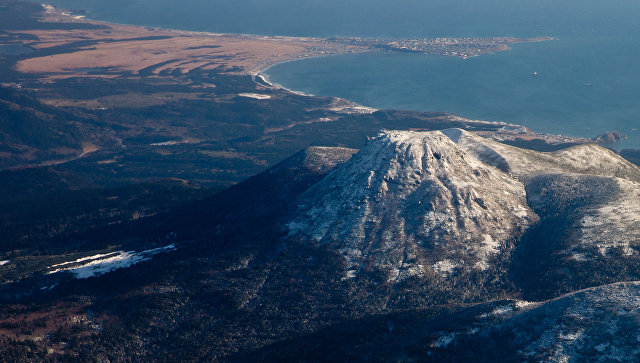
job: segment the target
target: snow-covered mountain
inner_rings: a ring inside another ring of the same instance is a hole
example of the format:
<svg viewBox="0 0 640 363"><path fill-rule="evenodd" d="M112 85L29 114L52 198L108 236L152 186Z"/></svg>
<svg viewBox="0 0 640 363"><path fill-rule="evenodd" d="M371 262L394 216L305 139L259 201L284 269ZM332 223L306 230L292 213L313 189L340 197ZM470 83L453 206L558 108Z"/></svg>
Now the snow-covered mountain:
<svg viewBox="0 0 640 363"><path fill-rule="evenodd" d="M485 270L496 255L510 251L512 241L539 219L527 205L525 188L522 182L462 149L443 132L383 131L347 162L338 167L304 193L299 202L299 213L288 225L291 235L303 236L317 244L327 244L339 251L348 262L349 268L345 277L356 277L359 271L366 266L387 271L389 281L401 280L414 275L437 274L447 276L459 270Z"/></svg>
<svg viewBox="0 0 640 363"><path fill-rule="evenodd" d="M389 282L401 281L411 276L448 275L486 270L501 255L509 258L513 250L524 244L535 250L541 245L560 260L549 268L556 269L609 257L614 250L627 257L637 256L640 239L640 169L602 146L587 144L548 153L518 148L477 136L458 128L440 131L417 132L409 131L382 131L349 160L336 168L300 196L296 213L288 224L289 235L316 245L328 246L343 255L348 267L343 278L355 278L363 268L385 271Z"/></svg>
<svg viewBox="0 0 640 363"><path fill-rule="evenodd" d="M74 279L74 271L89 260L101 265L112 255L69 256L68 261L55 261L64 271L48 274L54 265L33 266L43 270L0 291L7 300L26 295L85 293L89 302L78 334L92 334L95 345L86 349L91 353L105 346L126 347L127 353L142 352L147 361L187 351L204 360L312 360L322 357L337 360L479 360L569 360L640 358L636 347L638 283L640 272L640 169L608 149L595 145L580 145L553 152L540 152L506 145L459 129L436 131L382 131L360 150L317 146L299 152L275 166L215 196L183 206L175 211L115 229L106 238L149 241L171 232L171 248L137 264L83 279ZM125 340L117 332L123 329L132 332ZM60 300L60 307L70 309L68 300ZM13 268L15 261L6 261L2 268ZM39 311L31 315L35 320L46 314Z"/></svg>

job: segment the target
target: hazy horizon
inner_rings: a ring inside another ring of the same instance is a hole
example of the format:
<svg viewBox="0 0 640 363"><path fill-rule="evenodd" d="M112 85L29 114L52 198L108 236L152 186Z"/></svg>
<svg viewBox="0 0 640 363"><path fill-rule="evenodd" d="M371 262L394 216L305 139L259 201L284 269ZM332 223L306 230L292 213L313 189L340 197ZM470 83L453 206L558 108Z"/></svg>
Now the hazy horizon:
<svg viewBox="0 0 640 363"><path fill-rule="evenodd" d="M265 2L253 0L225 1L192 0L182 1L168 0L149 2L142 0L115 0L107 3L97 0L80 1L76 0L53 0L50 4L71 9L86 9L91 17L106 20L139 25L148 25L193 30L274 35L317 36L363 36L386 37L445 36L521 36L558 35L592 32L603 34L626 34L630 28L635 28L636 20L640 13L640 4L629 0L615 1L592 0L588 1L568 0L554 1L550 0L536 1L517 0L507 2L499 0L486 1L450 0L425 1L411 0L388 1L376 0L371 1L357 0L348 1L326 0L301 1L285 0Z"/></svg>

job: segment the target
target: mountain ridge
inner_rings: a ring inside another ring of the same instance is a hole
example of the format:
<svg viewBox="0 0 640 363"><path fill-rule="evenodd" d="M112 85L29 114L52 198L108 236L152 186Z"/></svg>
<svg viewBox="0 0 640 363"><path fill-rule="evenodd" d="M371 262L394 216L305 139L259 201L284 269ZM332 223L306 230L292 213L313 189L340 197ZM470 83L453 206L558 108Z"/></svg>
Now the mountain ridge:
<svg viewBox="0 0 640 363"><path fill-rule="evenodd" d="M592 148L567 150L557 158L557 152L541 153L504 146L461 130L435 131L383 131L360 149L314 147L301 151L277 165L217 195L155 217L130 224L118 232L100 233L102 239L138 240L142 251L154 247L142 244L158 240L167 245L164 235L171 233L176 249L134 266L83 280L68 279L46 291L55 281L33 279L34 300L52 298L64 307L69 294L86 294L73 301L86 301L86 324L73 328L92 338L69 352L83 352L85 358L99 351L102 357L123 357L134 352L148 359L166 358L224 360L300 356L330 348L328 335L345 343L336 345L335 357L426 358L465 359L494 346L510 332L502 326L511 317L552 299L584 289L584 294L607 295L607 284L637 279L640 273L635 224L625 232L632 237L624 246L610 234L611 224L585 226L588 237L577 227L590 217L620 225L622 216L634 217L631 207L640 188L634 179L638 169L604 151L601 163L575 157ZM532 336L511 345L497 359L513 357L530 344L535 357L544 357L545 344L533 345L537 332L514 318L513 323ZM438 225L421 222L434 213L453 217ZM105 345L122 347L117 353L104 352ZM439 261L461 262L450 270ZM554 321L565 321L561 311L555 309ZM495 216L510 218L517 230ZM584 237L602 245L583 245ZM598 166L614 161L606 171ZM12 260L0 268L13 268ZM47 278L63 277L64 271ZM554 332L552 325L540 330ZM362 333L375 328L373 335Z"/></svg>

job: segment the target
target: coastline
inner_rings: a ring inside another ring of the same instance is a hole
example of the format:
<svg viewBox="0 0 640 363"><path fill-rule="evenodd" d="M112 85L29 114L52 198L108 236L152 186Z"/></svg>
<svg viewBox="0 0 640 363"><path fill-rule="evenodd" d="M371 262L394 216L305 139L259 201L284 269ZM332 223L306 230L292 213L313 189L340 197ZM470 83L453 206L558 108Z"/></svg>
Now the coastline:
<svg viewBox="0 0 640 363"><path fill-rule="evenodd" d="M76 23L90 23L116 29L124 29L132 33L138 32L142 35L146 33L152 36L167 36L200 38L202 44L216 44L230 39L251 42L243 51L254 51L250 46L255 45L261 42L261 46L281 45L299 47L294 52L278 54L276 58L269 57L267 53L255 53L254 59L239 65L227 60L220 63L224 66L235 67L240 70L236 74L249 75L256 84L286 91L301 96L313 97L317 95L289 89L283 85L273 81L268 74L269 69L280 64L306 59L348 54L356 54L384 52L388 50L362 46L344 47L320 38L306 37L275 36L261 35L207 32L175 29L152 26L144 26L116 23L75 16L68 11L49 6L43 8L43 14ZM375 108L361 105L348 100L336 97L332 98L351 105L349 108L359 113L370 113L378 110ZM506 40L507 44L548 41L555 39L550 37L539 37L537 38L495 38ZM184 53L175 53L174 58L187 57ZM309 51L309 48L318 45L325 47ZM72 72L72 76L78 76L78 72ZM153 66L162 62L158 61L150 66ZM328 48L333 52L325 52ZM499 50L504 52L509 49ZM230 59L235 55L230 54ZM148 42L144 40L140 42Z"/></svg>
<svg viewBox="0 0 640 363"><path fill-rule="evenodd" d="M536 132L524 125L505 121L470 119L451 113L445 112L452 121L461 122L471 122L492 125L498 125L502 127L497 131L487 132L478 132L478 135L501 142L508 143L521 143L534 142L537 140L543 140L550 145L577 144L595 143L592 139L576 136L572 136L564 134L552 134ZM273 88L284 90L288 92L302 96L313 97L317 97L315 95L293 90L271 80L266 72L273 67L282 64L305 59L332 56L331 54L326 56L318 56L295 59L274 63L264 67L258 72L251 74L253 79L258 78ZM349 100L333 96L329 96L348 103L352 105L355 110L360 109L366 111L357 113L372 113L381 109L368 106L364 106Z"/></svg>
<svg viewBox="0 0 640 363"><path fill-rule="evenodd" d="M274 88L285 90L294 94L311 97L315 97L316 95L299 91L293 90L271 80L271 79L267 72L272 68L279 65L306 59L321 58L333 56L337 55L318 55L316 56L312 56L292 59L275 62L269 64L264 66L257 70L253 70L248 72L249 76L250 74L255 82L255 78L259 78L265 83L269 85Z"/></svg>
<svg viewBox="0 0 640 363"><path fill-rule="evenodd" d="M56 22L89 23L110 27L119 27L131 30L144 30L149 32L177 36L216 38L256 41L294 43L299 46L314 48L313 50L307 49L302 53L278 54L279 59L270 59L266 57L256 59L255 64L244 68L240 73L249 75L254 79L259 76L263 82L275 88L283 89L295 94L306 96L315 96L301 91L293 90L271 80L267 73L270 68L280 64L306 59L348 54L356 54L403 51L396 49L386 49L377 45L374 41L393 41L392 39L346 38L346 42L342 43L323 38L313 37L302 37L275 35L264 35L244 33L223 33L167 28L159 26L143 25L134 25L94 19L86 16L74 16L71 10L56 7L50 4L43 3L43 20ZM448 56L452 55L463 58L474 57L484 54L491 54L510 50L512 44L548 41L555 39L551 37L543 36L542 37L522 38L507 37L477 38L483 41L496 41L500 46L483 50L474 51L472 55L467 56L462 54L444 52L440 55ZM437 38L447 41L461 41L475 38ZM430 54L420 51L415 51L416 54ZM419 40L406 40L411 42Z"/></svg>
<svg viewBox="0 0 640 363"><path fill-rule="evenodd" d="M315 95L302 92L303 91L298 91L290 89L278 83L271 81L269 77L266 73L261 72L257 74L252 74L252 80L259 84L256 80L257 77L264 83L275 89L279 89L301 96L311 97L315 97Z"/></svg>
<svg viewBox="0 0 640 363"><path fill-rule="evenodd" d="M274 63L265 67L257 73L251 75L253 80L256 84L260 84L256 80L257 77L263 82L273 88L282 90L297 95L307 97L317 97L316 95L290 89L278 83L272 81L266 72L271 68L277 65L285 63L292 62L304 59L317 58L331 56L330 54L325 56L318 56L295 59ZM335 111L351 113L364 113L369 114L378 111L379 109L369 106L364 105L342 98L334 96L328 96L338 101L335 103L344 103L347 105L332 108L331 110Z"/></svg>

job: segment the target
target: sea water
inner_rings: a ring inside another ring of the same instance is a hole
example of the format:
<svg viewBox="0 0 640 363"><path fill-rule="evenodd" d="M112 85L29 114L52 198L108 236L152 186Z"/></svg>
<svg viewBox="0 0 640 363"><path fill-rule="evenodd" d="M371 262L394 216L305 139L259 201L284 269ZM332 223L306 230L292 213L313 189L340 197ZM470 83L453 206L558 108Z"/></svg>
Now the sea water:
<svg viewBox="0 0 640 363"><path fill-rule="evenodd" d="M640 68L637 64L638 45L618 45L618 39L581 40L573 38L541 43L516 45L511 51L465 59L437 56L425 56L402 53L352 55L309 59L277 65L267 70L270 80L291 89L317 95L342 97L364 105L378 108L449 112L473 119L509 122L526 125L539 132L564 134L583 137L591 137L614 130L627 134L629 138L617 144L618 148L629 147L640 148L640 135L636 128L640 127ZM597 53L580 53L589 46L596 46L601 50L608 50L617 56L604 62Z"/></svg>
<svg viewBox="0 0 640 363"><path fill-rule="evenodd" d="M548 35L557 39L549 42L519 44L509 51L466 59L408 54L366 54L307 59L273 66L267 73L271 80L288 88L318 95L343 97L370 107L452 112L468 118L520 123L540 132L592 137L607 131L617 130L628 135L628 139L617 144L616 148L640 148L640 102L636 101L640 93L640 25L640 2L633 0L299 0L109 0L52 0L52 5L66 8L87 10L89 17L115 22L202 31L301 36L351 36L397 38L488 36L536 37Z"/></svg>

